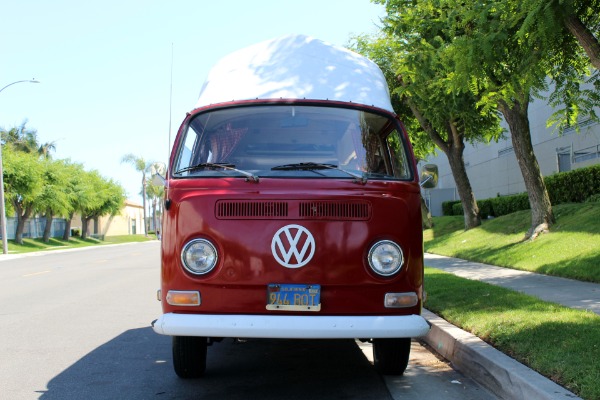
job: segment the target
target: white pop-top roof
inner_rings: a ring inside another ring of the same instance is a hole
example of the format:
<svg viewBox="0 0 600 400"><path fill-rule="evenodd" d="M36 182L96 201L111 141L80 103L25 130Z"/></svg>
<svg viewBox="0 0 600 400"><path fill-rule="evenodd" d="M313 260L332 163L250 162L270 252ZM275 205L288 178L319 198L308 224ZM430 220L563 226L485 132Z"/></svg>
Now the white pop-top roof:
<svg viewBox="0 0 600 400"><path fill-rule="evenodd" d="M249 46L230 54L219 61L211 70L201 90L196 107L225 102L256 99L300 99L329 100L357 103L373 106L393 112L387 84L381 71L376 64L364 57L347 49L340 47L303 35L290 35Z"/></svg>

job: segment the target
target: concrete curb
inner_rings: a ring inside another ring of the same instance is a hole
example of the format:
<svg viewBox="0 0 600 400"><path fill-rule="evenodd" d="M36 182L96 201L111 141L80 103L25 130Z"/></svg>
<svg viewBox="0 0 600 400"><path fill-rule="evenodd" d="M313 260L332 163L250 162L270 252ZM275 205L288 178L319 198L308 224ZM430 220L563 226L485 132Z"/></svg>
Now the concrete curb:
<svg viewBox="0 0 600 400"><path fill-rule="evenodd" d="M451 324L427 310L423 310L422 315L431 325L431 331L422 339L444 358L451 362L454 367L489 390L496 395L504 399L538 399L542 400L571 399L581 399L576 395L492 347L477 337Z"/></svg>

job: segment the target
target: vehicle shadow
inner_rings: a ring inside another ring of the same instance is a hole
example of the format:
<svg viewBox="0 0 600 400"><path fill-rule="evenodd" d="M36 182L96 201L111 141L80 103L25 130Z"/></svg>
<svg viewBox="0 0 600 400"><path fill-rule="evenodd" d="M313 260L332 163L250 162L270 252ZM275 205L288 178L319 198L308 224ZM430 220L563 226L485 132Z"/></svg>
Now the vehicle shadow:
<svg viewBox="0 0 600 400"><path fill-rule="evenodd" d="M151 328L140 328L127 331L92 351L49 381L46 389L39 398L46 400L77 398L89 400L98 399L148 399L152 398L169 399L287 399L391 399L385 383L353 340L268 340L264 339L240 340L227 339L208 348L207 371L203 378L196 380L184 380L177 377L172 368L170 338L155 334Z"/></svg>

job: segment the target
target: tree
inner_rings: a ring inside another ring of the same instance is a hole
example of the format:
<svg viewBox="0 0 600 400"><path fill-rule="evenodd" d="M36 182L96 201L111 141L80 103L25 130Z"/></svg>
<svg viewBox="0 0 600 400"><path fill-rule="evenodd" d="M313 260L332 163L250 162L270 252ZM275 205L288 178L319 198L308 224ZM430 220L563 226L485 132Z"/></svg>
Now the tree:
<svg viewBox="0 0 600 400"><path fill-rule="evenodd" d="M400 95L394 89L398 84L397 73L392 61L394 58L394 49L393 42L380 37L373 37L362 35L358 35L353 38L353 42L349 44L349 48L366 56L377 64L383 73L390 90L390 98L392 106L397 115L401 117L411 143L415 157L418 161L425 159L430 154L435 151L435 147L429 136L425 133L417 121L411 114L410 109ZM424 228L433 228L433 220L430 213L424 198L421 195L422 224Z"/></svg>
<svg viewBox="0 0 600 400"><path fill-rule="evenodd" d="M157 223L158 217L162 215L162 200L164 196L164 186L160 185L154 185L150 179L147 183L147 187L146 192L150 201L151 201L153 226L156 232L159 228Z"/></svg>
<svg viewBox="0 0 600 400"><path fill-rule="evenodd" d="M82 230L81 235L84 239L88 237L89 221L93 220L97 221L98 218L105 215L116 215L121 211L124 204L125 196L123 188L112 180L106 180L96 171L85 172L85 180L88 185L83 187L85 191L80 199L79 210L81 214Z"/></svg>
<svg viewBox="0 0 600 400"><path fill-rule="evenodd" d="M17 219L17 223L15 235L15 243L19 244L23 244L23 234L25 223L31 216L36 207L36 203L43 190L43 172L37 156L20 151L16 151L10 146L3 148L4 166L4 171L5 197L16 214Z"/></svg>
<svg viewBox="0 0 600 400"><path fill-rule="evenodd" d="M477 204L465 167L463 156L466 141L488 141L499 136L501 132L497 113L488 111L484 112L477 104L478 99L471 93L451 91L448 77L453 71L454 67L446 54L451 40L431 21L421 17L423 10L417 7L411 8L398 8L403 2L388 1L386 5L387 15L384 19L384 34L375 40L358 42L359 50L371 58L374 54L376 62L393 69L393 79L388 81L393 93L397 95L409 109L421 128L428 136L430 141L446 154L456 183L459 196L463 205L466 230L480 225L481 221Z"/></svg>
<svg viewBox="0 0 600 400"><path fill-rule="evenodd" d="M471 2L463 3L453 0L447 0L452 11L444 16L444 20L453 36L453 59L456 65L454 80L460 90L469 91L482 97L481 102L488 108L495 107L501 112L509 127L514 151L523 177L531 209L531 226L525 238L534 238L554 223L554 217L550 200L533 148L528 117L528 108L532 94L538 95L539 90L546 88L546 79L549 68L549 58L545 57L542 49L519 39L516 27L509 22L519 3L496 0L488 2Z"/></svg>
<svg viewBox="0 0 600 400"><path fill-rule="evenodd" d="M79 210L86 201L93 189L86 179L87 174L82 165L80 164L71 163L67 161L65 164L65 170L67 177L67 181L64 187L64 191L67 197L69 204L65 215L66 219L66 224L62 239L68 241L70 237L71 225L74 214Z"/></svg>
<svg viewBox="0 0 600 400"><path fill-rule="evenodd" d="M49 142L42 144L38 143L37 130L26 128L27 121L25 120L20 126L11 128L8 130L0 129L0 136L3 143L17 151L34 154L37 154L45 158L50 158L50 152L55 150L55 142Z"/></svg>
<svg viewBox="0 0 600 400"><path fill-rule="evenodd" d="M144 227L144 231L146 238L148 235L148 228L146 210L146 200L147 196L146 192L147 182L146 175L150 170L150 169L156 162L146 162L143 157L139 157L131 153L129 153L122 157L121 162L130 164L134 166L137 171L142 173L142 191L143 209Z"/></svg>
<svg viewBox="0 0 600 400"><path fill-rule="evenodd" d="M533 44L540 43L547 52L567 53L565 58L570 58L576 55L572 46L564 46L567 36L572 36L581 47L596 70L600 70L600 45L597 38L600 28L600 0L518 0L518 7L514 7L515 13L511 15L511 20L519 29L518 34L519 38Z"/></svg>
<svg viewBox="0 0 600 400"><path fill-rule="evenodd" d="M521 0L511 8L515 11L507 16L508 23L518 28L517 38L531 48L537 48L543 51L544 58L548 60L548 76L554 89L547 102L556 110L546 125L553 125L561 135L566 129L574 127L578 131L578 122L585 118L600 121L597 112L600 101L600 46L597 38L600 31L600 0Z"/></svg>
<svg viewBox="0 0 600 400"><path fill-rule="evenodd" d="M43 236L43 241L47 243L50 238L52 221L55 215L68 215L70 210L69 191L66 190L69 180L69 171L65 162L61 160L55 161L45 159L40 163L42 167L43 190L35 202L36 211L44 214L45 218L45 226Z"/></svg>

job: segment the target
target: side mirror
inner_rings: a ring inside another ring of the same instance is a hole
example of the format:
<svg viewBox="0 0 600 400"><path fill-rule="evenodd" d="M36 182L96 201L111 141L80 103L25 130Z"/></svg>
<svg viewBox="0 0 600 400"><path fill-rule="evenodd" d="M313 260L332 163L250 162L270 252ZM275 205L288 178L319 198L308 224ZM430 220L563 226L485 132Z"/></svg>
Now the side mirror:
<svg viewBox="0 0 600 400"><path fill-rule="evenodd" d="M438 169L437 165L433 164L427 164L422 167L421 171L420 180L420 186L425 189L432 189L437 187L438 181Z"/></svg>

